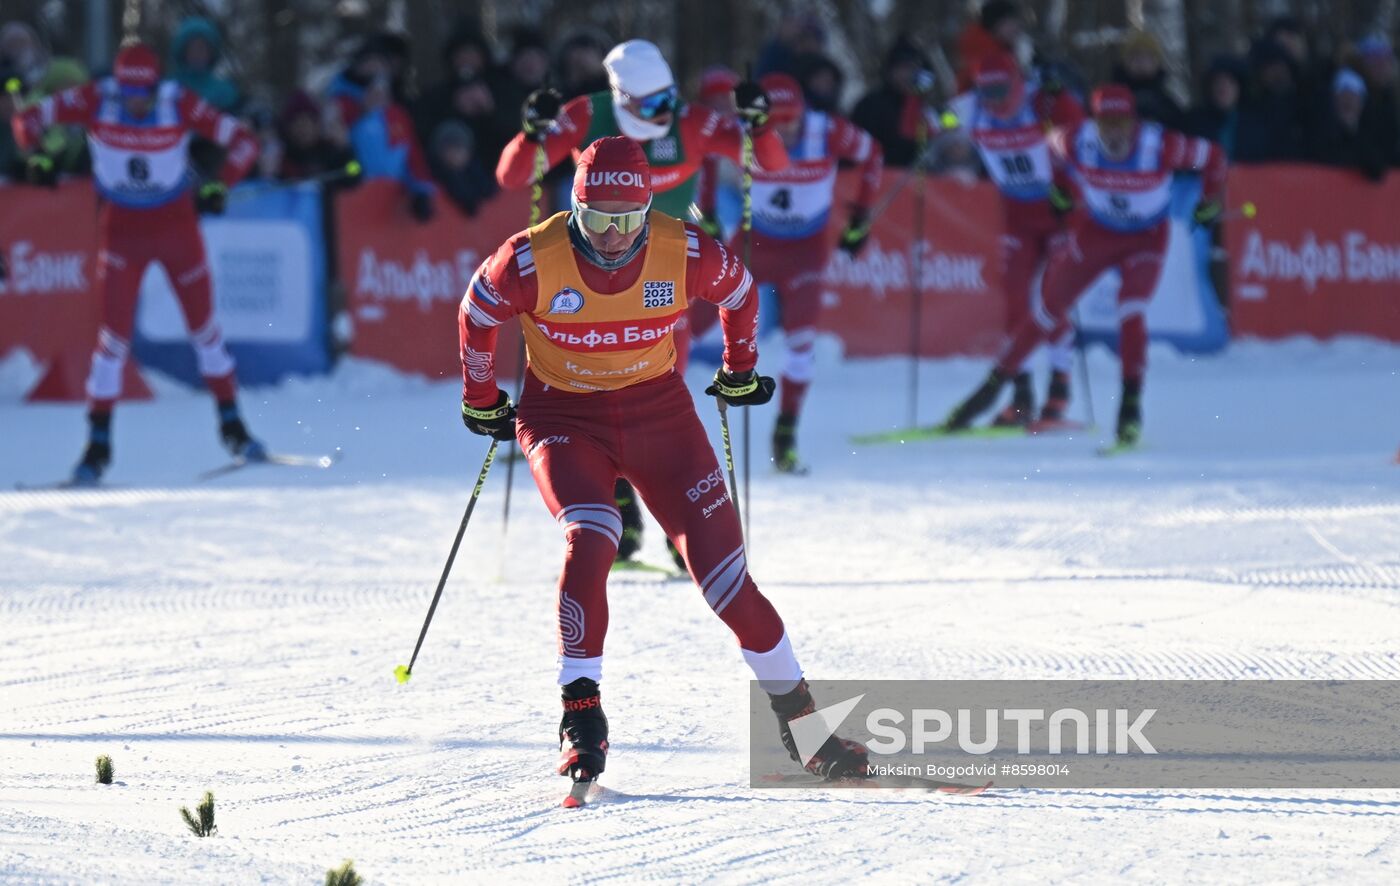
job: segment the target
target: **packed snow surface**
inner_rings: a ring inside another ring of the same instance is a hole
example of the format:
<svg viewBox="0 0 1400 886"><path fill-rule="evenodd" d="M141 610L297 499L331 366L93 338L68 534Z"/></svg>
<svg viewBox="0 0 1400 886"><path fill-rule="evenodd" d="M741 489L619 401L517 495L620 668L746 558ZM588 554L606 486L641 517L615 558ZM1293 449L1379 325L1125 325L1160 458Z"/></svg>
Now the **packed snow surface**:
<svg viewBox="0 0 1400 886"><path fill-rule="evenodd" d="M761 791L748 787L747 676L733 639L691 584L630 575L614 580L603 694L614 740L600 800L581 811L558 808L567 783L551 773L556 725L554 590L563 543L524 470L517 470L509 534L501 530L506 464L493 471L410 684L396 685L392 668L407 659L487 444L460 427L456 385L405 378L379 366L346 362L331 377L245 392L246 417L276 452L345 454L330 471L261 466L201 484L194 476L223 462L207 397L154 379L158 399L119 409L109 491L0 493L0 882L311 883L347 857L375 883L661 879L718 882L886 880L1271 882L1394 881L1400 873L1400 791L994 791L972 798L880 791ZM1145 399L1146 449L1114 460L1095 457L1116 408L1116 361L1101 349L1089 355L1099 430L1069 437L852 446L848 436L905 423L906 361L841 362L828 345L800 438L810 477L775 476L765 464L774 408L753 410L752 573L785 618L800 658L812 678L1400 678L1400 349L1361 341L1235 345L1223 356L1194 359L1155 349ZM19 356L0 366L0 489L62 478L82 447L82 407L22 405L36 368ZM986 362L953 360L922 365L920 420L934 422L983 376ZM201 841L187 834L176 810L214 792L219 834ZM117 783L93 784L93 759L112 755ZM662 537L652 525L643 556L664 564Z"/></svg>

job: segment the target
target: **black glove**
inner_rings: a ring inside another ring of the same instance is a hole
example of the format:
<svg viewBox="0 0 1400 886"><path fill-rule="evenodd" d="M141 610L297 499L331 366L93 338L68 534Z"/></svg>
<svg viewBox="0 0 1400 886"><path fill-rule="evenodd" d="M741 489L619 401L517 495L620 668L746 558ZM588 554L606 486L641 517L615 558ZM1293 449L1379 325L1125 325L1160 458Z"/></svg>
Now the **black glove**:
<svg viewBox="0 0 1400 886"><path fill-rule="evenodd" d="M562 105L562 96L556 90L547 87L542 89L538 89L529 94L522 106L522 130L528 139L538 142L542 141L560 113Z"/></svg>
<svg viewBox="0 0 1400 886"><path fill-rule="evenodd" d="M227 204L228 190L226 185L220 181L211 181L201 185L196 193L195 200L196 210L201 214L213 215L217 216L224 214Z"/></svg>
<svg viewBox="0 0 1400 886"><path fill-rule="evenodd" d="M426 223L434 217L435 211L433 195L425 191L420 191L412 194L410 201L410 209L415 219L422 223Z"/></svg>
<svg viewBox="0 0 1400 886"><path fill-rule="evenodd" d="M25 170L25 177L27 182L33 185L52 188L57 186L58 178L58 171L54 160L46 154L37 153L27 158Z"/></svg>
<svg viewBox="0 0 1400 886"><path fill-rule="evenodd" d="M1218 200L1203 200L1198 202L1193 212L1192 219L1197 226L1209 227L1219 222L1223 213L1223 206Z"/></svg>
<svg viewBox="0 0 1400 886"><path fill-rule="evenodd" d="M737 84L734 91L737 113L741 121L750 129L760 129L768 122L771 109L769 98L757 82L747 79Z"/></svg>
<svg viewBox="0 0 1400 886"><path fill-rule="evenodd" d="M732 373L722 368L716 371L713 382L705 391L705 395L718 397L733 406L763 405L770 401L776 388L776 382L772 377L758 376L754 370Z"/></svg>
<svg viewBox="0 0 1400 886"><path fill-rule="evenodd" d="M495 404L489 407L481 408L473 407L464 400L462 404L462 416L464 425L473 433L494 438L499 441L509 441L515 438L516 407L510 403L508 394L503 390L499 390L499 395Z"/></svg>
<svg viewBox="0 0 1400 886"><path fill-rule="evenodd" d="M854 210L851 215L847 226L841 234L839 247L853 257L857 256L869 238L870 230L864 211Z"/></svg>
<svg viewBox="0 0 1400 886"><path fill-rule="evenodd" d="M1048 196L1052 209L1056 216L1062 218L1067 215L1073 210L1075 205L1072 195L1055 184L1051 184Z"/></svg>

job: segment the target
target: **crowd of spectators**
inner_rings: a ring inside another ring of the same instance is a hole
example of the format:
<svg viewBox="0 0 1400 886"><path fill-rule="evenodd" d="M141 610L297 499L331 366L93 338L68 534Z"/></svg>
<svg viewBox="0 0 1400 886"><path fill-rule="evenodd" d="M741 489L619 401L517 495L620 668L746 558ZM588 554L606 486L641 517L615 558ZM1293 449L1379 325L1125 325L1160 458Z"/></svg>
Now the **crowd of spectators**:
<svg viewBox="0 0 1400 886"><path fill-rule="evenodd" d="M552 48L537 30L519 29L499 48L471 25L458 26L442 40L440 78L417 90L407 38L387 31L364 38L323 90L293 89L278 107L252 104L228 72L219 28L204 18L183 21L169 42L167 74L221 109L240 114L254 127L264 148L256 174L275 180L331 179L353 159L367 176L398 180L416 217L430 218L444 199L471 216L496 192L495 161L519 128L520 107L529 93L548 83L567 98L608 88L602 61L612 42L606 34L574 32ZM1294 18L1273 20L1243 57L1223 55L1211 61L1191 102L1171 88L1166 54L1154 35L1130 32L1119 45L1111 79L1132 89L1143 117L1219 142L1235 163L1310 162L1352 169L1375 180L1400 163L1400 108L1395 51L1384 34L1364 35L1331 59L1313 54L1306 29ZM833 58L830 35L815 15L787 14L759 53L754 73L787 72L801 83L811 108L848 114L882 144L888 165L908 166L920 149L900 125L902 108L910 95L947 97L969 86L968 72L982 54L1010 51L1032 69L1043 88L1088 91L1075 67L1036 56L1019 5L1011 0L988 0L958 38L956 82L935 85L929 52L904 36L889 47L876 82L849 107L845 107L846 75ZM0 27L0 81L22 83L22 91L0 93L0 119L7 118L17 104L87 80L88 73L77 60L52 55L30 25L12 22ZM934 139L930 167L936 173L976 174L977 155L957 132ZM81 135L58 129L44 146L64 173L82 173L88 161ZM16 177L24 166L6 127L0 127L0 176Z"/></svg>

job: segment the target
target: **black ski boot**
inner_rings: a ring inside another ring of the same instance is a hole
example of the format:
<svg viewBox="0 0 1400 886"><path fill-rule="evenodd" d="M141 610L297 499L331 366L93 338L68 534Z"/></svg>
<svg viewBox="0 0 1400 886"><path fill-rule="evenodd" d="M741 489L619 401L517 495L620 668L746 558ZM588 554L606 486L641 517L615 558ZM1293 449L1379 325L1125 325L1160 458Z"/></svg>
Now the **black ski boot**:
<svg viewBox="0 0 1400 886"><path fill-rule="evenodd" d="M635 491L627 480L620 478L616 481L614 493L616 506L620 513L623 529L615 559L618 562L629 561L641 547L642 535L642 516Z"/></svg>
<svg viewBox="0 0 1400 886"><path fill-rule="evenodd" d="M995 417L992 423L993 427L1025 427L1031 423L1035 408L1031 374L1027 372L1021 372L1014 379L1013 401Z"/></svg>
<svg viewBox="0 0 1400 886"><path fill-rule="evenodd" d="M1007 376L994 369L980 387L951 413L943 425L944 430L953 432L966 430L970 427L973 420L993 406L1007 380Z"/></svg>
<svg viewBox="0 0 1400 886"><path fill-rule="evenodd" d="M76 486L93 486L98 484L102 475L111 462L111 413L89 413L89 440L79 463L75 468L72 477L72 483Z"/></svg>
<svg viewBox="0 0 1400 886"><path fill-rule="evenodd" d="M1130 447L1140 444L1142 431L1141 396L1142 381L1124 379L1116 432L1118 445Z"/></svg>
<svg viewBox="0 0 1400 886"><path fill-rule="evenodd" d="M250 462L261 462L267 459L266 450L262 443L251 437L241 417L236 402L226 401L218 404L220 424L220 437L224 446L234 458Z"/></svg>
<svg viewBox="0 0 1400 886"><path fill-rule="evenodd" d="M805 765L806 770L825 779L858 778L868 776L868 751L862 744L830 735ZM770 704L779 721L779 735L784 747L795 762L802 763L801 757L788 722L813 713L817 709L807 683L803 678L793 690L781 695L770 695Z"/></svg>
<svg viewBox="0 0 1400 886"><path fill-rule="evenodd" d="M772 442L773 460L776 470L781 473L800 475L808 472L798 459L796 447L796 437L797 415L780 415L776 421Z"/></svg>
<svg viewBox="0 0 1400 886"><path fill-rule="evenodd" d="M560 775L569 775L574 782L593 781L604 771L608 744L608 723L601 706L598 684L589 678L580 677L562 688L563 714L559 730L561 752L557 770Z"/></svg>
<svg viewBox="0 0 1400 886"><path fill-rule="evenodd" d="M1046 401L1040 415L1040 422L1055 422L1064 421L1070 398L1070 377L1066 371L1056 370L1052 372Z"/></svg>

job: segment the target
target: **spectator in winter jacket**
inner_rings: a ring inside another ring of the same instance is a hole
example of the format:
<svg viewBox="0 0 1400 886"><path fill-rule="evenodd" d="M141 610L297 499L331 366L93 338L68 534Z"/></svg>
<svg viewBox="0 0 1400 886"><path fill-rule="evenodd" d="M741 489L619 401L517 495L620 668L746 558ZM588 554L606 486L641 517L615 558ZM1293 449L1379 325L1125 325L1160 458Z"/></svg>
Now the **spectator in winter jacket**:
<svg viewBox="0 0 1400 886"><path fill-rule="evenodd" d="M444 71L443 77L427 89L413 106L415 128L421 143L428 144L438 124L450 118L461 118L461 113L454 109L457 90L464 84L480 81L489 94L492 90L492 83L497 74L494 49L481 32L471 22L464 22L455 28L443 46L441 55ZM485 104L489 104L491 113L495 111L495 99L488 94ZM485 143L478 132L478 142L486 150L490 150Z"/></svg>
<svg viewBox="0 0 1400 886"><path fill-rule="evenodd" d="M1329 111L1309 131L1308 159L1314 162L1356 170L1373 180L1380 180L1385 174L1387 163L1384 147L1374 131L1369 132L1362 115L1367 101L1367 84L1361 76L1349 68L1342 68L1335 74Z"/></svg>
<svg viewBox="0 0 1400 886"><path fill-rule="evenodd" d="M496 193L498 188L493 171L487 169L474 151L474 138L470 129L460 121L450 120L439 125L431 140L429 162L436 181L445 195L468 216L474 216L482 204Z"/></svg>
<svg viewBox="0 0 1400 886"><path fill-rule="evenodd" d="M431 182L431 175L407 111L393 99L390 61L379 40L371 36L356 52L349 66L332 81L328 93L333 113L348 130L351 147L367 178L391 178L400 182L409 198L411 210L418 219L425 221L432 217L434 188Z"/></svg>
<svg viewBox="0 0 1400 886"><path fill-rule="evenodd" d="M827 55L813 53L805 55L798 59L796 78L802 87L806 103L809 109L829 114L839 114L841 110L841 100L845 85L845 76L839 67Z"/></svg>
<svg viewBox="0 0 1400 886"><path fill-rule="evenodd" d="M1168 90L1164 51L1156 38L1146 31L1135 31L1128 35L1120 48L1119 59L1113 70L1113 81L1129 88L1133 93L1140 118L1160 123L1167 128L1180 131L1185 128L1185 111Z"/></svg>
<svg viewBox="0 0 1400 886"><path fill-rule="evenodd" d="M1241 102L1240 113L1236 130L1235 161L1243 163L1259 163L1297 161L1303 158L1303 116L1298 89L1298 70L1291 56L1280 45L1268 40L1259 40L1250 52L1250 81L1245 98Z"/></svg>
<svg viewBox="0 0 1400 886"><path fill-rule="evenodd" d="M1400 166L1400 99L1397 95L1397 71L1396 58L1389 40L1379 34L1369 36L1358 42L1355 48L1355 68L1364 80L1367 88L1366 102L1363 114L1363 127L1376 141L1388 166Z"/></svg>
<svg viewBox="0 0 1400 886"><path fill-rule="evenodd" d="M277 179L283 181L297 181L342 171L353 156L347 145L339 143L329 136L323 124L322 110L312 96L304 91L298 90L287 100L278 116L277 129L281 144L281 157L275 173Z"/></svg>
<svg viewBox="0 0 1400 886"><path fill-rule="evenodd" d="M200 17L190 17L180 23L170 49L170 76L220 111L235 112L241 101L240 92L232 81L214 73L222 56L222 41L215 25L207 19Z"/></svg>
<svg viewBox="0 0 1400 886"><path fill-rule="evenodd" d="M557 53L558 89L565 100L579 96L609 90L609 84L603 60L611 45L601 36L591 31L581 31L570 36L561 45Z"/></svg>
<svg viewBox="0 0 1400 886"><path fill-rule="evenodd" d="M1220 56L1212 61L1202 80L1200 102L1188 113L1185 131L1189 134L1209 139L1222 147L1228 157L1234 158L1239 116L1239 105L1248 69L1243 61L1232 56Z"/></svg>
<svg viewBox="0 0 1400 886"><path fill-rule="evenodd" d="M900 125L907 115L906 103L922 101L933 85L933 77L928 60L921 48L905 38L900 38L890 49L884 62L881 84L861 98L851 116L852 122L869 133L882 145L886 166L903 167L912 165L918 153L917 142L903 133Z"/></svg>
<svg viewBox="0 0 1400 886"><path fill-rule="evenodd" d="M776 33L761 46L753 74L757 78L769 73L778 72L797 76L797 61L804 55L824 52L826 43L826 33L819 19L810 12L796 12L783 15L779 20Z"/></svg>

